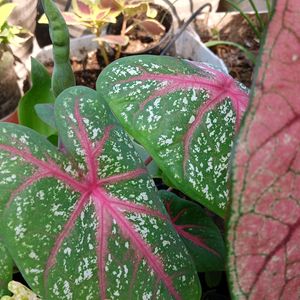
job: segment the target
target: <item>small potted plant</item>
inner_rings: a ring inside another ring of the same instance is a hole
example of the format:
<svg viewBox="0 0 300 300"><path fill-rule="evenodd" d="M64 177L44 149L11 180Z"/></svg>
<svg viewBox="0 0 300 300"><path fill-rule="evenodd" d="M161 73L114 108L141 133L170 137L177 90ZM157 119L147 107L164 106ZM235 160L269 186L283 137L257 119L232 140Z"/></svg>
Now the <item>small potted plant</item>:
<svg viewBox="0 0 300 300"><path fill-rule="evenodd" d="M170 41L173 35L174 26L172 14L166 8L156 4L133 0L130 1L126 0L116 0L112 1L103 1L103 6L109 8L118 15L118 21L116 25L109 25L108 33L121 37L126 41L119 48L118 46L117 59L122 51L122 55L147 54L159 54Z"/></svg>
<svg viewBox="0 0 300 300"><path fill-rule="evenodd" d="M85 26L95 34L99 43L100 49L106 65L110 62L105 44L115 45L115 50L114 59L119 58L122 52L124 54L159 53L171 38L173 31L173 23L172 14L167 10L161 6L143 1L114 0L110 1L102 0L98 2L94 2L87 0L72 0L73 12L68 12L62 13L65 17L67 24L71 25L78 24ZM103 30L109 23L107 33L103 35Z"/></svg>

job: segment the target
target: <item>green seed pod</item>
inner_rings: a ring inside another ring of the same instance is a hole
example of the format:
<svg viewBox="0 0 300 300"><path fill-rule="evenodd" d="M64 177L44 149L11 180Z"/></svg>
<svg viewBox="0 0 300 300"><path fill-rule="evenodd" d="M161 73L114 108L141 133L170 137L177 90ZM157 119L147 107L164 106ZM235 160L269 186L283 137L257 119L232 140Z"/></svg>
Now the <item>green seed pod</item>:
<svg viewBox="0 0 300 300"><path fill-rule="evenodd" d="M42 0L42 4L49 23L49 28L50 36L53 46L53 53L54 67L52 77L52 89L55 96L56 97L64 90L67 88L75 85L75 78L71 66L69 58L70 46L69 34L68 29L63 17L58 9L52 0Z"/></svg>

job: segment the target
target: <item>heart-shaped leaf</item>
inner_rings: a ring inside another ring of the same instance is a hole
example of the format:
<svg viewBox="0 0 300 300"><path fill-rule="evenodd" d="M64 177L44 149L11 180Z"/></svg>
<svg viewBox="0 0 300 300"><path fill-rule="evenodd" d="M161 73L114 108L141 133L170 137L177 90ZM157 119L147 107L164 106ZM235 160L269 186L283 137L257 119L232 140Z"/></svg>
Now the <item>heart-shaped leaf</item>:
<svg viewBox="0 0 300 300"><path fill-rule="evenodd" d="M234 299L299 299L300 291L300 161L299 149L300 139L300 103L299 98L300 82L299 78L300 68L300 55L299 22L300 6L298 0L278 0L276 5L275 14L269 26L264 48L262 54L252 97L252 101L238 140L233 166L232 208L228 227L229 261L230 279L232 287L232 294Z"/></svg>
<svg viewBox="0 0 300 300"><path fill-rule="evenodd" d="M40 133L47 136L54 133L55 131L40 119L37 114L35 110L35 105L45 103L54 103L55 98L51 90L51 77L44 66L34 58L31 58L31 72L32 86L30 90L23 96L19 103L18 109L18 113L19 123L26 126L31 128Z"/></svg>
<svg viewBox="0 0 300 300"><path fill-rule="evenodd" d="M13 266L13 261L11 257L8 252L7 248L4 245L0 239L0 297L6 295L8 292L7 286L9 281L12 280Z"/></svg>
<svg viewBox="0 0 300 300"><path fill-rule="evenodd" d="M148 175L142 162L135 151L129 138L112 115L105 102L100 100L96 92L86 87L74 87L66 90L58 96L55 105L56 124L67 155L62 153L45 139L30 129L20 126L4 123L0 127L0 191L1 197L0 208L2 213L1 234L15 262L32 289L43 299L177 299L200 299L200 289L197 276L190 256L174 230L159 198L153 182Z"/></svg>
<svg viewBox="0 0 300 300"><path fill-rule="evenodd" d="M146 148L165 174L178 189L222 216L226 207L228 195L227 182L227 172L229 159L234 136L239 127L241 117L247 106L248 96L245 88L229 76L211 68L204 64L193 64L187 61L169 57L139 56L123 58L109 65L99 77L97 83L97 89L103 95L122 124L133 137Z"/></svg>
<svg viewBox="0 0 300 300"><path fill-rule="evenodd" d="M193 258L198 272L224 270L225 260L225 245L220 231L211 218L203 210L200 206L193 202L182 199L173 193L161 190L159 193L171 218L174 228L181 237L186 245L190 253Z"/></svg>

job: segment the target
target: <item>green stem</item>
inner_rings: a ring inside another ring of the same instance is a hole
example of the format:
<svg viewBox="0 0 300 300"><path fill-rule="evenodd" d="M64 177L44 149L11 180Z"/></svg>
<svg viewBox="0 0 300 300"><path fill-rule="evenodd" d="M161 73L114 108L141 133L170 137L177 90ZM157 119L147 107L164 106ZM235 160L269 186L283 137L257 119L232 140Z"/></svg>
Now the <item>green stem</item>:
<svg viewBox="0 0 300 300"><path fill-rule="evenodd" d="M261 33L265 28L265 25L263 20L260 14L259 13L257 8L254 2L252 1L254 0L249 0L249 2L251 6L255 13L256 18L260 26Z"/></svg>
<svg viewBox="0 0 300 300"><path fill-rule="evenodd" d="M126 33L127 23L127 19L125 15L123 17L122 27L121 28L121 32L120 32L122 37L124 37ZM121 54L122 47L121 45L117 45L117 51L116 49L115 59L116 59L120 58Z"/></svg>
<svg viewBox="0 0 300 300"><path fill-rule="evenodd" d="M211 47L219 45L226 45L233 46L239 49L244 52L246 56L249 60L255 64L256 60L256 57L247 49L241 45L237 43L228 41L217 40L219 41L210 41L204 44L208 47Z"/></svg>
<svg viewBox="0 0 300 300"><path fill-rule="evenodd" d="M259 40L261 38L261 34L255 25L249 17L243 11L240 7L230 0L226 0L234 9L238 11L247 22L248 24L251 28Z"/></svg>
<svg viewBox="0 0 300 300"><path fill-rule="evenodd" d="M104 60L105 65L107 66L110 62L106 51L105 46L103 42L99 42L99 46L101 53L102 56Z"/></svg>
<svg viewBox="0 0 300 300"><path fill-rule="evenodd" d="M107 66L110 62L110 61L107 54L104 43L102 41L98 41L100 51L102 56L104 60L105 65ZM96 31L95 32L96 37L98 37L99 39L101 32L101 28L97 27Z"/></svg>
<svg viewBox="0 0 300 300"><path fill-rule="evenodd" d="M268 19L270 20L271 19L272 11L272 6L270 0L266 0L266 4L268 12Z"/></svg>

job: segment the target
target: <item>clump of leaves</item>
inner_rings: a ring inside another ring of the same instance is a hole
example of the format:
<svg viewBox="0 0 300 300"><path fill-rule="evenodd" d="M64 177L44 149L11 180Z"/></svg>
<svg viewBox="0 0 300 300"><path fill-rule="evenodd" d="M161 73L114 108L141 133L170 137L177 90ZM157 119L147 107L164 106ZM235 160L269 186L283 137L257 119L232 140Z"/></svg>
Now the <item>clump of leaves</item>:
<svg viewBox="0 0 300 300"><path fill-rule="evenodd" d="M82 0L72 0L73 12L64 12L63 15L68 25L80 24L90 30L96 35L102 55L107 66L109 64L109 60L105 45L105 43L117 45L118 50L116 53L116 59L120 56L121 47L127 45L129 41L128 33L135 27L138 26L144 30L153 34L158 35L164 34L165 30L164 26L161 23L154 19L157 15L157 11L149 6L149 2L138 1L116 0L110 1L102 0L98 1ZM111 23L117 23L117 18L122 15L122 28L119 35L102 34L104 27ZM134 17L141 14L145 14L144 18L140 20ZM127 28L127 23L130 18L131 24Z"/></svg>
<svg viewBox="0 0 300 300"><path fill-rule="evenodd" d="M106 100L117 117L127 131L141 144L145 147L163 172L163 178L167 185L175 187L193 199L201 203L219 215L224 216L228 200L228 167L233 141L236 133L239 129L241 119L248 103L248 92L246 88L228 75L216 70L205 64L196 64L191 62L170 57L155 57L148 55L123 58L109 65L100 75L97 82L97 89Z"/></svg>
<svg viewBox="0 0 300 300"><path fill-rule="evenodd" d="M116 15L111 12L110 8L103 8L98 1L82 0L72 0L72 4L73 12L63 12L62 14L65 20L68 25L75 25L79 24L85 27L95 34L98 39L99 45L101 52L103 58L106 65L110 63L108 56L105 46L100 38L103 29L107 24L112 23L116 23ZM47 23L48 21L44 14L39 21L41 23Z"/></svg>
<svg viewBox="0 0 300 300"><path fill-rule="evenodd" d="M106 104L95 91L84 87L72 87L60 94L55 103L55 122L65 150L63 154L42 136L26 127L5 123L0 124L0 180L1 200L0 204L1 228L1 236L15 263L34 292L44 299L118 299L144 298L183 299L199 299L201 291L195 268L187 250L173 228L158 195L154 185L138 155L135 151L130 139L113 116Z"/></svg>
<svg viewBox="0 0 300 300"><path fill-rule="evenodd" d="M152 35L162 35L165 33L166 29L159 21L154 18L157 16L157 10L149 5L148 1L126 0L102 0L101 3L102 7L109 8L112 14L114 14L117 16L122 16L122 24L121 28L120 35L110 35L102 38L108 39L109 42L113 43L118 44L118 53L116 54L116 58L119 58L121 49L121 46L126 46L129 41L129 35L132 30L136 27L149 33ZM143 16L142 18L137 16Z"/></svg>

